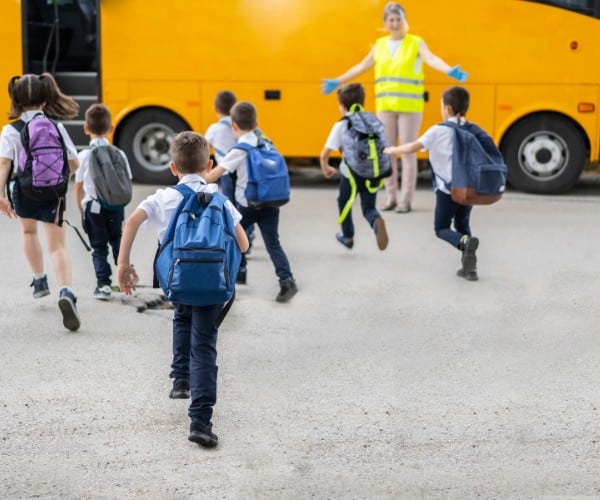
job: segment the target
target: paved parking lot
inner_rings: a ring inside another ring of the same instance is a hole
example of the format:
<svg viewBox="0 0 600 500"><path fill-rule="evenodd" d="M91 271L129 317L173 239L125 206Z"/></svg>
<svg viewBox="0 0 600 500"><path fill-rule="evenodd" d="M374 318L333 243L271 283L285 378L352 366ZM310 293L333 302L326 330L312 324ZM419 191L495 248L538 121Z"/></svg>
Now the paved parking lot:
<svg viewBox="0 0 600 500"><path fill-rule="evenodd" d="M260 238L250 258L248 284L238 289L238 301L219 333L219 397L213 423L221 445L211 452L187 442L187 402L168 400L171 311L150 309L142 313L117 294L110 303L98 303L91 298L94 282L91 259L71 231L69 240L83 326L77 334L63 330L56 306L56 285L50 275L51 296L33 301L16 222L1 218L3 278L0 284L1 337L0 364L0 497L5 498L534 498L600 497L600 429L599 252L600 181L592 174L567 196L541 197L510 192L495 206L474 209L472 229L480 237L479 282L468 282L455 277L460 254L433 236L432 224L433 197L425 179L420 185L411 215L386 214L391 243L385 252L378 251L371 231L355 210L356 244L351 252L336 243L336 184L323 182L316 171L295 173L292 203L282 209L281 238L301 290L290 304L276 304L277 282ZM132 257L145 285L150 283L155 240L152 231L142 232ZM138 185L135 194L137 202L155 188ZM140 299L156 296L150 288L139 288Z"/></svg>

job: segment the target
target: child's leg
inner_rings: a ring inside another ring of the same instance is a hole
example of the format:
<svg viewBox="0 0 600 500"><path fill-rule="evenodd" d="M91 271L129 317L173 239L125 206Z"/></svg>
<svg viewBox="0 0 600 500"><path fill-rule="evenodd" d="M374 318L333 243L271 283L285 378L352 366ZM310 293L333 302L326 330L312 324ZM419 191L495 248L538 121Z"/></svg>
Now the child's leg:
<svg viewBox="0 0 600 500"><path fill-rule="evenodd" d="M37 231L38 222L33 219L20 218L21 223L22 243L25 256L29 264L31 270L34 275L38 275L43 273L44 269L43 254Z"/></svg>
<svg viewBox="0 0 600 500"><path fill-rule="evenodd" d="M122 211L112 211L109 218L107 227L108 233L109 243L111 247L114 260L115 264L117 263L119 253L121 237L122 237L122 232L124 216L124 212Z"/></svg>
<svg viewBox="0 0 600 500"><path fill-rule="evenodd" d="M58 283L61 288L66 287L70 287L72 283L71 268L70 259L66 247L66 226L60 226L50 223L44 223L45 235L46 233L47 247L49 252L52 265Z"/></svg>
<svg viewBox="0 0 600 500"><path fill-rule="evenodd" d="M97 286L100 287L111 284L111 269L108 260L108 248L109 236L108 225L109 213L103 209L98 213L91 213L90 208L92 204L88 203L85 211L86 223L90 245L93 249L92 256L93 263L96 276Z"/></svg>
<svg viewBox="0 0 600 500"><path fill-rule="evenodd" d="M190 380L190 356L192 328L192 310L191 306L173 303L174 309L172 336L172 346L173 358L171 366L170 378Z"/></svg>
<svg viewBox="0 0 600 500"><path fill-rule="evenodd" d="M381 251L388 247L388 235L385 223L379 212L375 207L376 197L376 193L371 193L363 183L359 188L359 192L361 201L361 207L363 215L373 229L376 237L378 247Z"/></svg>
<svg viewBox="0 0 600 500"><path fill-rule="evenodd" d="M279 212L279 208L271 207L267 207L258 210L257 221L260 230L268 253L275 268L275 272L281 282L293 278L288 259L280 243L278 234Z"/></svg>
<svg viewBox="0 0 600 500"><path fill-rule="evenodd" d="M398 184L398 160L396 155L390 155L392 174L385 179L385 188L386 198L384 204L384 209L389 210L394 208L396 204ZM395 146L398 142L398 113L385 111L377 113L377 116L384 126L385 135L390 146Z"/></svg>
<svg viewBox="0 0 600 500"><path fill-rule="evenodd" d="M416 187L418 168L417 157L415 153L402 155L402 168L400 198L400 202L404 204L411 204ZM398 113L398 128L400 144L405 144L417 140L422 120L422 113Z"/></svg>
<svg viewBox="0 0 600 500"><path fill-rule="evenodd" d="M459 205L454 202L449 195L438 190L436 190L436 202L434 220L434 228L437 237L446 241L456 248L459 248L459 244L462 234L451 229L452 221L458 209Z"/></svg>
<svg viewBox="0 0 600 500"><path fill-rule="evenodd" d="M256 215L257 211L249 207L238 206L237 208L242 216L240 223L242 227L245 231L248 231L248 228L254 225L256 221ZM247 263L246 256L243 252L240 267L240 272L245 272Z"/></svg>
<svg viewBox="0 0 600 500"><path fill-rule="evenodd" d="M456 211L454 219L454 226L456 230L463 235L471 236L470 223L470 217L472 206L460 205Z"/></svg>
<svg viewBox="0 0 600 500"><path fill-rule="evenodd" d="M337 198L339 213L341 214L351 195L351 186L348 178L341 176L340 181L338 198ZM345 218L342 222L341 225L343 237L349 239L353 239L355 231L352 218L352 211L350 210Z"/></svg>
<svg viewBox="0 0 600 500"><path fill-rule="evenodd" d="M191 307L191 347L190 374L191 404L188 411L188 415L193 421L198 420L204 425L210 424L213 412L213 408L217 398L217 352L216 348L218 331L216 322L223 306L215 305L216 306L196 307Z"/></svg>

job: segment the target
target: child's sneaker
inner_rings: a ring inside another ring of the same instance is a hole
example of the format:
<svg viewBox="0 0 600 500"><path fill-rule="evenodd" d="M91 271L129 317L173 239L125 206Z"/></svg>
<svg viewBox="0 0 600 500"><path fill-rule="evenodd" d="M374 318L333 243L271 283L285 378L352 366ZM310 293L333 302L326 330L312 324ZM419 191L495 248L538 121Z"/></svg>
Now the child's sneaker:
<svg viewBox="0 0 600 500"><path fill-rule="evenodd" d="M246 284L247 282L247 268L245 267L240 267L236 279L236 283L239 284Z"/></svg>
<svg viewBox="0 0 600 500"><path fill-rule="evenodd" d="M47 281L47 276L43 275L42 277L38 278L34 277L32 282L30 286L34 288L33 293L33 298L40 298L49 295L50 293Z"/></svg>
<svg viewBox="0 0 600 500"><path fill-rule="evenodd" d="M294 278L290 278L285 280L280 281L280 292L276 297L276 301L282 303L289 301L298 291Z"/></svg>
<svg viewBox="0 0 600 500"><path fill-rule="evenodd" d="M466 235L461 240L460 244L462 252L462 268L457 273L457 275L471 281L475 281L478 280L477 269L476 270L477 262L476 252L479 242L478 238Z"/></svg>
<svg viewBox="0 0 600 500"><path fill-rule="evenodd" d="M102 300L107 300L111 299L112 289L110 285L103 285L105 286L97 287L94 291L93 296L95 299Z"/></svg>
<svg viewBox="0 0 600 500"><path fill-rule="evenodd" d="M169 394L169 398L174 399L190 399L190 390L189 381L186 379L176 378L173 382L173 386Z"/></svg>
<svg viewBox="0 0 600 500"><path fill-rule="evenodd" d="M80 319L77 311L76 304L77 300L74 294L67 288L62 288L60 292L58 304L60 310L63 316L63 325L68 329L72 331L78 330L80 326Z"/></svg>
<svg viewBox="0 0 600 500"><path fill-rule="evenodd" d="M336 232L336 238L338 242L339 242L347 248L350 249L354 248L353 247L353 239L344 237L342 232L338 232L337 234Z"/></svg>
<svg viewBox="0 0 600 500"><path fill-rule="evenodd" d="M381 218L377 218L374 222L373 227L376 237L377 245L380 250L385 250L387 246L389 241L387 232L384 220Z"/></svg>
<svg viewBox="0 0 600 500"><path fill-rule="evenodd" d="M188 438L189 441L194 442L204 447L211 448L218 446L218 436L212 432L212 423L204 424L201 421L193 419L190 425L190 432Z"/></svg>

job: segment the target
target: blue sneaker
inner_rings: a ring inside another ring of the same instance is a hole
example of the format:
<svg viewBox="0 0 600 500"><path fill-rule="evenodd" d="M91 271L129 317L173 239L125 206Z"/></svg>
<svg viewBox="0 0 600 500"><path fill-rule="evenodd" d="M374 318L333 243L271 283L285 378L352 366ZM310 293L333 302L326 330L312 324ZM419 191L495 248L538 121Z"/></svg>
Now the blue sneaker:
<svg viewBox="0 0 600 500"><path fill-rule="evenodd" d="M349 249L353 249L353 238L348 238L344 237L342 232L338 232L337 234L336 232L336 237L337 241L341 243L344 246Z"/></svg>
<svg viewBox="0 0 600 500"><path fill-rule="evenodd" d="M58 304L60 310L63 316L63 324L68 330L75 331L79 329L80 325L80 319L77 311L76 304L77 300L74 294L68 288L61 288Z"/></svg>
<svg viewBox="0 0 600 500"><path fill-rule="evenodd" d="M33 298L40 298L46 296L50 294L47 281L47 277L48 276L44 275L40 278L34 278L30 286L34 288L33 293Z"/></svg>

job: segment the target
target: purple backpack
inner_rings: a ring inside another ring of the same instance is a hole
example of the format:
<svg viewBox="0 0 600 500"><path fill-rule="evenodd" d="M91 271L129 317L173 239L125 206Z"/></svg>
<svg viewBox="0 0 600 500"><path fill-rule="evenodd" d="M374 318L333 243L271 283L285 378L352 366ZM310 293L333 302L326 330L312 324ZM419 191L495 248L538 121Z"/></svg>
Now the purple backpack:
<svg viewBox="0 0 600 500"><path fill-rule="evenodd" d="M21 140L23 147L19 155L17 174L20 190L25 197L38 201L50 201L57 200L66 194L70 175L66 146L56 123L39 112L29 122L25 123L21 131Z"/></svg>

